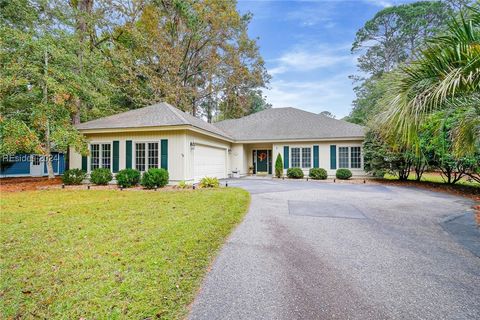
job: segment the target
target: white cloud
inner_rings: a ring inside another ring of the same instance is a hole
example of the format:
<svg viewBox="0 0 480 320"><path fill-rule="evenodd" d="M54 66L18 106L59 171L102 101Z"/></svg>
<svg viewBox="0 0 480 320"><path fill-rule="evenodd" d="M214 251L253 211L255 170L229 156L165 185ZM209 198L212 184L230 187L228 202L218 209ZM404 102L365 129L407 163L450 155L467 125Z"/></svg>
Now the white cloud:
<svg viewBox="0 0 480 320"><path fill-rule="evenodd" d="M273 79L270 85L271 89L265 92L268 101L274 107L294 107L309 111L316 113L327 110L334 114L339 118L348 115L351 109L351 103L354 98L351 82L348 78L348 74L344 73L329 79L310 81L299 81L277 80Z"/></svg>
<svg viewBox="0 0 480 320"><path fill-rule="evenodd" d="M352 59L355 59L349 52L349 46L340 46L336 48L327 48L323 46L317 46L310 48L298 46L285 53L278 58L270 61L274 63L274 67L269 69L269 73L272 75L282 74L288 72L301 72L310 71L335 66L343 63L351 65Z"/></svg>

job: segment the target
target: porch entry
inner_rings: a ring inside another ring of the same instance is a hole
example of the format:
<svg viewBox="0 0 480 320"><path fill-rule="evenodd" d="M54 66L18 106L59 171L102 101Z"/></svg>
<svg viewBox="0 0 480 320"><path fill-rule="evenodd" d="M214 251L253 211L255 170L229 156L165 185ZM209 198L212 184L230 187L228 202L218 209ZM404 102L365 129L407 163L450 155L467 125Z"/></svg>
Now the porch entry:
<svg viewBox="0 0 480 320"><path fill-rule="evenodd" d="M253 173L256 174L272 174L272 159L271 161L272 154L272 150L260 149L255 149L257 150L253 150L253 169L254 167Z"/></svg>

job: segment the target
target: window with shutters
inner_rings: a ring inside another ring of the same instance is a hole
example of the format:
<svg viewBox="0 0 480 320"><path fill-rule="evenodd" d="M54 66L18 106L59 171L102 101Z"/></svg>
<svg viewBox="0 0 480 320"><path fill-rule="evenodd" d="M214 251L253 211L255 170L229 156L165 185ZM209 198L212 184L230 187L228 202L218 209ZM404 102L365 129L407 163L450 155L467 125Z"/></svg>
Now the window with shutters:
<svg viewBox="0 0 480 320"><path fill-rule="evenodd" d="M339 161L339 168L360 169L361 167L361 147L357 146L353 147L339 147L338 149Z"/></svg>
<svg viewBox="0 0 480 320"><path fill-rule="evenodd" d="M300 148L291 148L291 167L300 167Z"/></svg>
<svg viewBox="0 0 480 320"><path fill-rule="evenodd" d="M339 168L349 168L348 153L348 147L340 147L338 148L339 152Z"/></svg>
<svg viewBox="0 0 480 320"><path fill-rule="evenodd" d="M135 168L142 172L147 170L151 168L159 168L159 142L142 142L140 143L135 143Z"/></svg>
<svg viewBox="0 0 480 320"><path fill-rule="evenodd" d="M92 171L98 168L104 168L111 169L111 163L112 161L111 156L112 156L111 149L111 143L95 143L90 145L90 170Z"/></svg>
<svg viewBox="0 0 480 320"><path fill-rule="evenodd" d="M302 168L310 168L311 166L311 148L302 148L302 161L301 159L302 164Z"/></svg>

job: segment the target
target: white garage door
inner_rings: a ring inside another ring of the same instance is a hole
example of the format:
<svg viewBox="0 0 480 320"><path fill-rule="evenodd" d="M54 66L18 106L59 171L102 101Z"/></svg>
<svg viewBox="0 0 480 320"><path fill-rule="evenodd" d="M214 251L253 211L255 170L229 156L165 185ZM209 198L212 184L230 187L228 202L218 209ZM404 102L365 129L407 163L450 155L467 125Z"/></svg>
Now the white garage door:
<svg viewBox="0 0 480 320"><path fill-rule="evenodd" d="M226 150L207 146L197 145L194 150L194 177L196 181L197 181L207 176L209 177L226 178Z"/></svg>

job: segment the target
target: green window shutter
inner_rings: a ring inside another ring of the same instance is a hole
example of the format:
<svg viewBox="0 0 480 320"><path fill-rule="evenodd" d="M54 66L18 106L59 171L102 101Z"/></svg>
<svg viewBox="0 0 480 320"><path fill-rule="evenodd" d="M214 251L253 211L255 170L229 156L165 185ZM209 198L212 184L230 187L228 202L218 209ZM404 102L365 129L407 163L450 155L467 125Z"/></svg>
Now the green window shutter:
<svg viewBox="0 0 480 320"><path fill-rule="evenodd" d="M126 168L132 168L132 142L131 140L127 140L126 143Z"/></svg>
<svg viewBox="0 0 480 320"><path fill-rule="evenodd" d="M119 141L113 141L113 162L112 171L115 173L119 171Z"/></svg>
<svg viewBox="0 0 480 320"><path fill-rule="evenodd" d="M84 171L88 171L88 163L87 156L82 156L82 163L81 167L82 165L81 169Z"/></svg>
<svg viewBox="0 0 480 320"><path fill-rule="evenodd" d="M161 168L168 170L168 140L166 139L162 139L161 142Z"/></svg>
<svg viewBox="0 0 480 320"><path fill-rule="evenodd" d="M289 146L284 146L284 169L288 169L289 167Z"/></svg>
<svg viewBox="0 0 480 320"><path fill-rule="evenodd" d="M330 145L330 169L336 169L337 166L336 165L337 160L336 159L336 145Z"/></svg>
<svg viewBox="0 0 480 320"><path fill-rule="evenodd" d="M313 167L315 168L319 168L319 147L318 145L314 145L313 148Z"/></svg>

